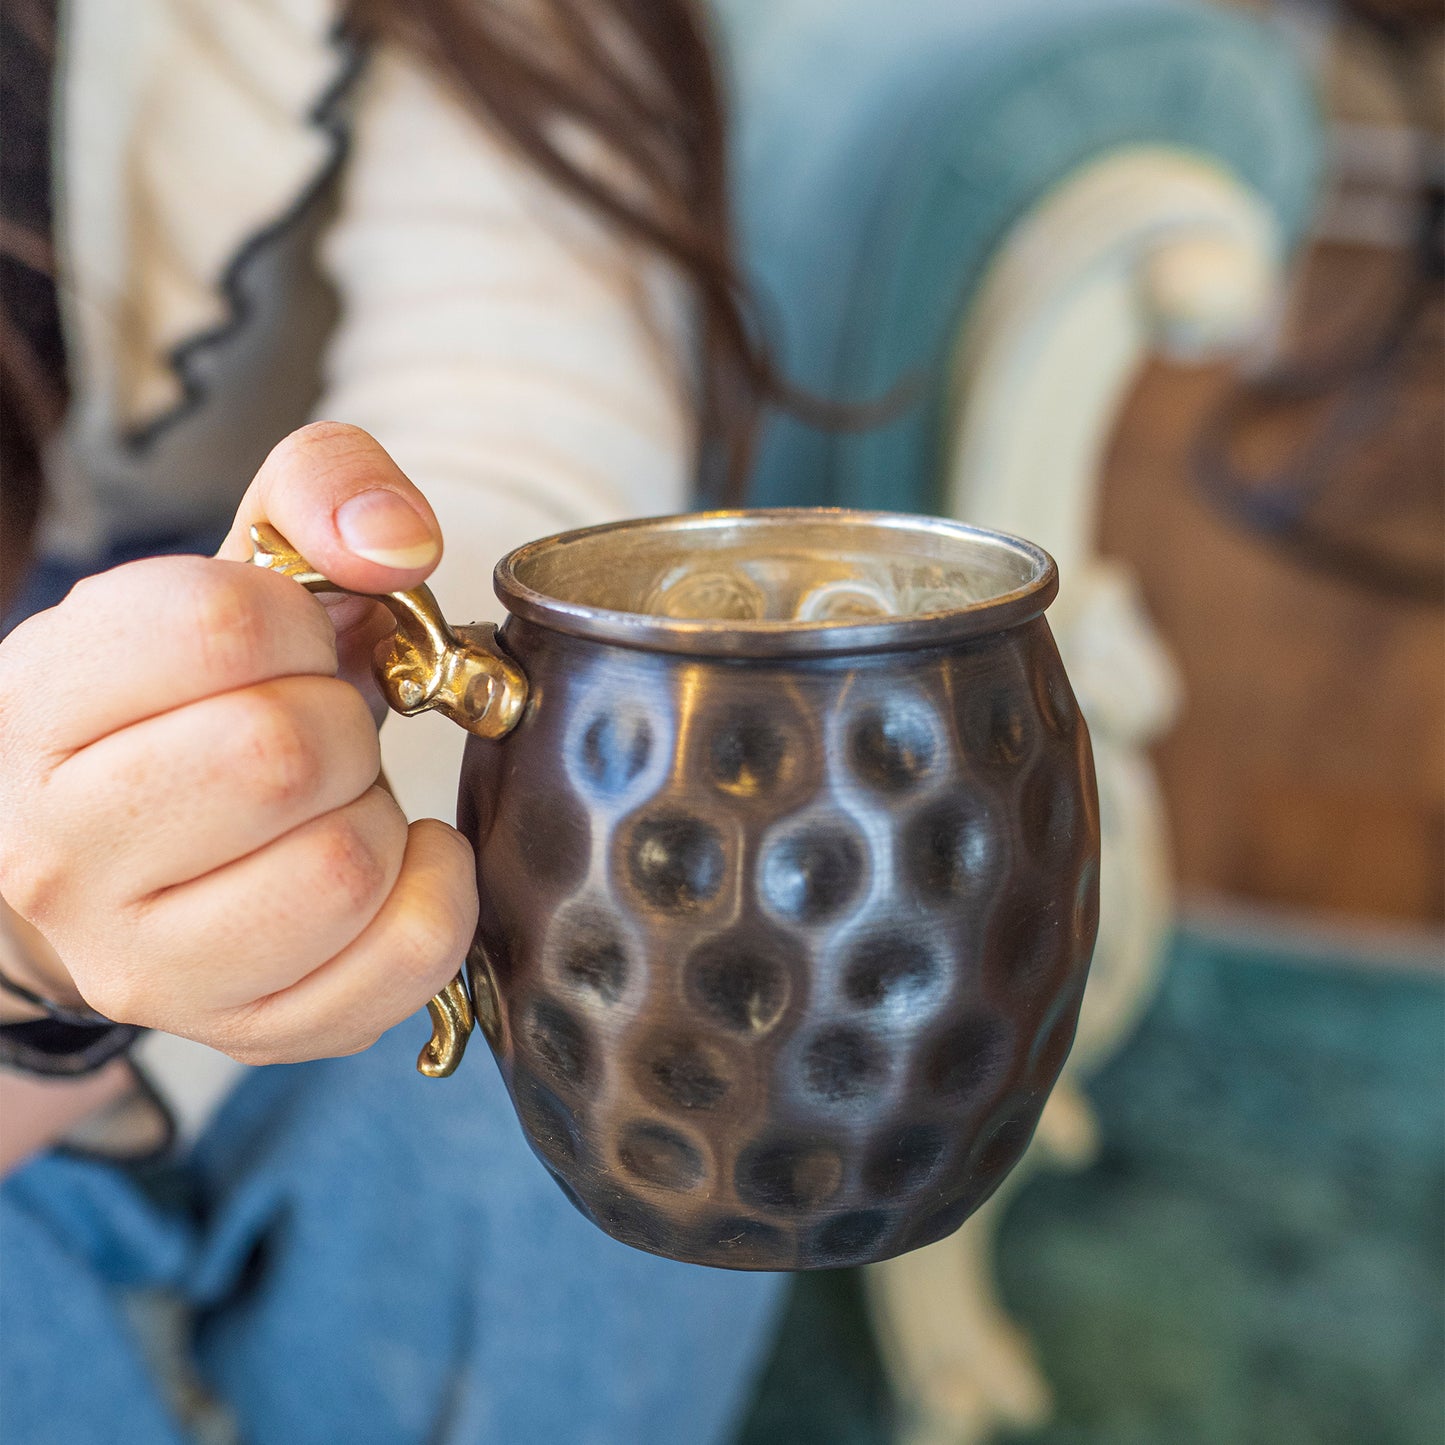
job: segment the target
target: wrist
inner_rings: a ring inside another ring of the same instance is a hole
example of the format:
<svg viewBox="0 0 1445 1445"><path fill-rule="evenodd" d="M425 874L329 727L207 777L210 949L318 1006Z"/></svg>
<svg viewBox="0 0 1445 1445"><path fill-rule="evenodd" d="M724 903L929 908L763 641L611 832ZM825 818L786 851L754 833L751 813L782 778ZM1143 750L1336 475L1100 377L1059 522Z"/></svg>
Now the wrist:
<svg viewBox="0 0 1445 1445"><path fill-rule="evenodd" d="M79 1012L88 1008L56 952L36 929L17 914L0 897L0 975L45 1003L25 999L10 990L0 989L0 1021L6 1022L41 1016L46 1012L44 1003Z"/></svg>
<svg viewBox="0 0 1445 1445"><path fill-rule="evenodd" d="M89 1008L72 985L59 991L76 1000L74 1004L40 992L31 982L47 988L52 970L35 966L35 958L23 929L43 944L43 939L6 908L0 935L3 939L3 958L0 965L0 1069L55 1078L86 1076L105 1068L128 1049L140 1032L139 1028L106 1020ZM47 944L44 952L54 958Z"/></svg>
<svg viewBox="0 0 1445 1445"><path fill-rule="evenodd" d="M85 1076L103 1068L126 1051L141 1031L134 1026L114 1023L89 1008L44 938L0 900L0 1068L55 1078Z"/></svg>
<svg viewBox="0 0 1445 1445"><path fill-rule="evenodd" d="M53 1079L0 1070L0 1177L31 1155L58 1142L81 1121L117 1103L135 1088L135 1077L125 1060L116 1059L98 1071L76 1078Z"/></svg>
<svg viewBox="0 0 1445 1445"><path fill-rule="evenodd" d="M7 1024L31 1021L45 1016L44 1009L0 985L0 1028Z"/></svg>

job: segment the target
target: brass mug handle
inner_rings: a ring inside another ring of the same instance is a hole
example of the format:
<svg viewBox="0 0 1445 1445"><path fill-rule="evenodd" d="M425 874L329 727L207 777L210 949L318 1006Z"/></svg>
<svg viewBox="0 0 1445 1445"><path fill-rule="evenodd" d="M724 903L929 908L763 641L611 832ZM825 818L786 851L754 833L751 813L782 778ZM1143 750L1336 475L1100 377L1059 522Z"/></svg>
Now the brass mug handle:
<svg viewBox="0 0 1445 1445"><path fill-rule="evenodd" d="M429 710L439 711L477 737L496 739L506 735L521 718L529 691L525 674L495 645L496 626L481 623L455 631L445 620L433 594L425 585L391 594L367 594L340 587L316 571L272 526L262 523L251 527L252 562L292 578L312 592L333 592L370 597L388 607L396 621L396 631L387 650L374 658L374 670L383 695L391 708L408 717ZM427 1004L434 1032L418 1058L417 1070L429 1077L447 1077L459 1064L474 1023L474 1011L461 972Z"/></svg>

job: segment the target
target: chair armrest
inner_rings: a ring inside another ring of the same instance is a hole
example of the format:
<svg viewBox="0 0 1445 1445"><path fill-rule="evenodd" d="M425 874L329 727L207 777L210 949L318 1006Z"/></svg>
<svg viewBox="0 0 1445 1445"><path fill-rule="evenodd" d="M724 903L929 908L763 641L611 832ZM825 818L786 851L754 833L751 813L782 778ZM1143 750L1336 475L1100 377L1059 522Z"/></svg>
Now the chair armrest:
<svg viewBox="0 0 1445 1445"><path fill-rule="evenodd" d="M744 261L760 297L763 319L793 380L830 397L855 400L881 396L906 376L916 379L918 400L887 425L840 436L777 417L763 436L753 494L759 504L824 503L930 511L940 509L952 346L1003 241L1048 196L1099 159L1141 146L1167 149L1231 175L1270 216L1285 249L1299 233L1313 204L1322 148L1309 79L1285 43L1257 20L1199 4L1144 0L854 0L714 0L723 24L735 122L735 191ZM1179 267L1165 261L1154 291L1167 298Z"/></svg>
<svg viewBox="0 0 1445 1445"><path fill-rule="evenodd" d="M1067 587L1093 552L1097 479L1119 409L1147 355L1162 350L1182 359L1202 359L1236 349L1266 328L1281 292L1287 240L1275 211L1254 191L1218 163L1168 146L1135 146L1111 151L1082 167L1046 194L1003 238L981 278L954 345L942 418L940 510L1025 535L1052 551Z"/></svg>

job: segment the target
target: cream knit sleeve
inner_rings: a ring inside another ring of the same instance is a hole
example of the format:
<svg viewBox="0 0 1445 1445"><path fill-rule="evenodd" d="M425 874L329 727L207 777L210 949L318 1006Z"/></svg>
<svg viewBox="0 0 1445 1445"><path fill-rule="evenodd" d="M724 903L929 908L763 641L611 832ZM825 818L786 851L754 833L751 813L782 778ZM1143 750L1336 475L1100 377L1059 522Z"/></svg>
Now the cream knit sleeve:
<svg viewBox="0 0 1445 1445"><path fill-rule="evenodd" d="M322 249L323 266L340 295L341 317L328 352L318 416L355 423L373 433L428 496L443 526L447 549L432 584L450 617L460 622L500 616L489 582L494 560L518 543L555 531L623 517L685 508L693 443L681 283L540 176L410 57L384 47L373 58L358 95L338 215ZM409 815L452 817L462 732L439 719L391 720L383 732L383 763Z"/></svg>

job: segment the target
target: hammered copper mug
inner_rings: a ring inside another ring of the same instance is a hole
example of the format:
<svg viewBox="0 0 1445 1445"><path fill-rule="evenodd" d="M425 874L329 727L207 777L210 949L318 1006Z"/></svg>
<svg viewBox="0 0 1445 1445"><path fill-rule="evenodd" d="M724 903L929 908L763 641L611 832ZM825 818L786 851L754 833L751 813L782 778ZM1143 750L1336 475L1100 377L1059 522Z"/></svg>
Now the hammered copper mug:
<svg viewBox="0 0 1445 1445"><path fill-rule="evenodd" d="M384 597L399 627L377 670L390 704L406 714L437 707L469 729L457 822L476 847L481 920L466 972L431 1004L435 1032L418 1065L435 1076L455 1068L475 1016L493 1049L530 1145L570 1200L610 1235L647 1251L705 1265L781 1270L863 1264L927 1244L951 1232L989 1195L1024 1151L1072 1040L1097 924L1098 820L1090 742L1043 615L1058 587L1053 561L1017 538L921 516L801 509L688 515L591 528L524 545L497 564L494 586L511 616L503 627L448 628L426 588ZM318 590L332 589L272 529L255 530L256 559Z"/></svg>

